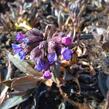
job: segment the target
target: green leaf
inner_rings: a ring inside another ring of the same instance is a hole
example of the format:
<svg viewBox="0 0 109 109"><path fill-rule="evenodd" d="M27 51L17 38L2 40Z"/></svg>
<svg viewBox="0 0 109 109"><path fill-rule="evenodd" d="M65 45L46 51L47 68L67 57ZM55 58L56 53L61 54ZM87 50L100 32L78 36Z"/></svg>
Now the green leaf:
<svg viewBox="0 0 109 109"><path fill-rule="evenodd" d="M17 57L13 56L11 53L8 53L8 57L9 59L19 70L28 75L28 74L31 75L32 75L40 77L42 76L42 73L40 72L38 72L31 67L27 62L21 60Z"/></svg>
<svg viewBox="0 0 109 109"><path fill-rule="evenodd" d="M12 82L11 87L14 89L18 91L27 91L28 90L36 87L38 81L40 81L40 79L38 78L34 78L34 76L27 76L19 78Z"/></svg>
<svg viewBox="0 0 109 109"><path fill-rule="evenodd" d="M8 99L5 101L4 102L0 107L0 109L9 109L23 102L28 99L29 96L24 96L26 97L20 96L16 96L12 97Z"/></svg>

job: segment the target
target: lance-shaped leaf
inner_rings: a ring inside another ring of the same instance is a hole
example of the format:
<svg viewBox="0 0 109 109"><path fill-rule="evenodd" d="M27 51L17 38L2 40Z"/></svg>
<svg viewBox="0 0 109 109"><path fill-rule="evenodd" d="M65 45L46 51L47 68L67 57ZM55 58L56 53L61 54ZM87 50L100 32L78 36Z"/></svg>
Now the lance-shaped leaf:
<svg viewBox="0 0 109 109"><path fill-rule="evenodd" d="M1 105L4 100L5 100L8 89L7 85L6 87L5 85L0 95L0 103ZM7 74L5 78L7 80L11 77L12 69L10 61L8 62L9 66L8 64L8 69Z"/></svg>
<svg viewBox="0 0 109 109"><path fill-rule="evenodd" d="M42 76L42 73L40 72L38 72L31 67L28 63L19 59L18 57L14 56L10 53L8 53L8 57L9 59L18 69L24 73L26 73L28 75L32 75L40 77Z"/></svg>
<svg viewBox="0 0 109 109"><path fill-rule="evenodd" d="M23 96L25 97L19 96L14 96L8 99L1 105L0 104L0 109L9 109L23 102L28 99L29 96Z"/></svg>
<svg viewBox="0 0 109 109"><path fill-rule="evenodd" d="M33 77L34 76L27 76L19 78L18 78L13 81L11 85L12 88L18 91L26 91L30 89L35 88L38 82L42 80L41 79Z"/></svg>
<svg viewBox="0 0 109 109"><path fill-rule="evenodd" d="M1 84L3 84L7 86L16 90L17 91L24 92L28 90L36 87L37 83L42 82L44 82L48 87L49 83L50 85L52 81L49 81L43 78L44 77L39 78L32 76L31 76L27 75L29 76L20 77L9 80L4 81L0 83ZM18 93L19 95L19 92Z"/></svg>

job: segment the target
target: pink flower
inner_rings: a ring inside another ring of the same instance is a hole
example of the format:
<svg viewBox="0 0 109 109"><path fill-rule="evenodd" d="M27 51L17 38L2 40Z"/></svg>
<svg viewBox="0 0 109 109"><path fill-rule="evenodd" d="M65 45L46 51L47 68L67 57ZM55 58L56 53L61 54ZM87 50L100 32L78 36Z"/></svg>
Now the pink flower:
<svg viewBox="0 0 109 109"><path fill-rule="evenodd" d="M48 71L44 71L43 77L46 79L51 79L52 75L50 71L51 70L46 70Z"/></svg>
<svg viewBox="0 0 109 109"><path fill-rule="evenodd" d="M62 40L62 44L65 44L63 45L68 46L72 44L72 38L68 36L67 37L63 37Z"/></svg>

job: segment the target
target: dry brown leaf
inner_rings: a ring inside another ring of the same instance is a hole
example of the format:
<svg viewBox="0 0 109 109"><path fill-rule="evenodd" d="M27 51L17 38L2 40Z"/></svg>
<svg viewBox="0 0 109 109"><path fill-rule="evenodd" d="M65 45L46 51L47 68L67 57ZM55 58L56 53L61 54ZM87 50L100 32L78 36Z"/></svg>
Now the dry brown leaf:
<svg viewBox="0 0 109 109"><path fill-rule="evenodd" d="M82 50L78 45L76 52L79 58L82 54Z"/></svg>
<svg viewBox="0 0 109 109"><path fill-rule="evenodd" d="M73 57L71 60L71 64L76 64L78 61L77 54L75 53L74 52Z"/></svg>
<svg viewBox="0 0 109 109"><path fill-rule="evenodd" d="M84 65L89 66L89 63L84 61L79 61L80 64Z"/></svg>
<svg viewBox="0 0 109 109"><path fill-rule="evenodd" d="M83 103L82 105L82 103L78 103L78 105L79 109L91 109L87 103Z"/></svg>
<svg viewBox="0 0 109 109"><path fill-rule="evenodd" d="M10 79L12 80L7 80L0 82L0 86L2 84L7 86L10 87L12 82L14 79Z"/></svg>
<svg viewBox="0 0 109 109"><path fill-rule="evenodd" d="M46 81L45 84L50 87L52 86L53 81L50 79Z"/></svg>
<svg viewBox="0 0 109 109"><path fill-rule="evenodd" d="M104 51L109 52L109 41L107 42L105 42L102 46L102 47Z"/></svg>
<svg viewBox="0 0 109 109"><path fill-rule="evenodd" d="M89 69L92 75L95 75L96 73L92 65L89 65Z"/></svg>

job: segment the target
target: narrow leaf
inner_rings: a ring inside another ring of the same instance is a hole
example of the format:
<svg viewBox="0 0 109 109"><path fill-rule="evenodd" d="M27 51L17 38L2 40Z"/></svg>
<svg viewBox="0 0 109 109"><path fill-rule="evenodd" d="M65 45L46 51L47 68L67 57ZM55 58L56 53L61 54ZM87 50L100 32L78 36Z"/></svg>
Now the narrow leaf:
<svg viewBox="0 0 109 109"><path fill-rule="evenodd" d="M21 71L27 74L36 76L41 77L42 75L42 73L40 72L38 72L31 67L27 62L23 61L22 61L18 58L14 56L10 53L8 53L8 57L11 62Z"/></svg>
<svg viewBox="0 0 109 109"><path fill-rule="evenodd" d="M20 96L14 96L14 97L7 99L0 107L0 109L9 109L25 101L25 99L26 101L29 96L24 97Z"/></svg>
<svg viewBox="0 0 109 109"><path fill-rule="evenodd" d="M40 79L36 78L35 78L32 76L27 76L19 78L12 82L11 87L14 89L18 91L27 91L28 90L36 87L38 81L40 81Z"/></svg>

